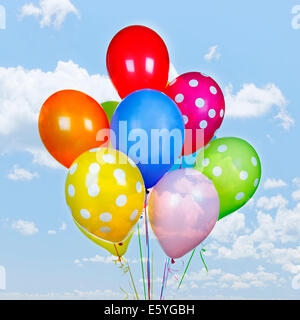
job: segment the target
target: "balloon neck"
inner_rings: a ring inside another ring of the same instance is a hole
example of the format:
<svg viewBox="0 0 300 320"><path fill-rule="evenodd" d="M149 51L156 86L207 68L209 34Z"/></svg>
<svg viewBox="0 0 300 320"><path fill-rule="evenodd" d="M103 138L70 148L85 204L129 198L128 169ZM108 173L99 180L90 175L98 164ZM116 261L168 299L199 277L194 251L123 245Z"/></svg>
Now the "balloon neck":
<svg viewBox="0 0 300 320"><path fill-rule="evenodd" d="M173 258L171 260L171 264L175 264L175 262Z"/></svg>

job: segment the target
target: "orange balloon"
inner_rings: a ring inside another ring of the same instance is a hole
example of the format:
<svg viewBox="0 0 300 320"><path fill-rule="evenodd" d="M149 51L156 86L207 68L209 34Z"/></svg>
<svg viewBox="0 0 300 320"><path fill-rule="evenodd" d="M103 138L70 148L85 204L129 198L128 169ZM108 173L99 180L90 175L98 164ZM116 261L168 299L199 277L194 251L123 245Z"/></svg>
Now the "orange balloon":
<svg viewBox="0 0 300 320"><path fill-rule="evenodd" d="M69 168L73 162L79 155L88 150L102 146L107 146L109 138L105 141L97 141L96 136L99 130L105 129L109 129L109 123L106 115L100 104L88 95L79 91L71 90L65 90L57 92L49 97L43 105L39 117L39 128L40 136L46 148L53 157L65 167Z"/></svg>

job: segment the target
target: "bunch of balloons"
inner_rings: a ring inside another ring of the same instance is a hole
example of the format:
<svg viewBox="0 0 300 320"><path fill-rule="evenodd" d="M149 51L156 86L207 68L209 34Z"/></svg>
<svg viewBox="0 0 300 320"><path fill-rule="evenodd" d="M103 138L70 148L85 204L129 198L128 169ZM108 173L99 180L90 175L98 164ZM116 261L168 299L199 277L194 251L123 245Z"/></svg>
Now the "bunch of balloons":
<svg viewBox="0 0 300 320"><path fill-rule="evenodd" d="M65 187L66 200L76 225L89 239L119 257L125 253L136 224L144 210L148 205L148 216L153 230L162 248L170 258L179 258L199 245L211 232L217 221L242 207L255 193L261 179L261 166L259 157L251 145L242 139L229 137L215 139L215 132L222 124L225 114L225 102L221 88L212 78L199 72L188 72L167 83L170 63L167 47L159 35L148 27L135 25L124 28L115 35L108 47L106 61L108 73L122 101L118 102L108 101L101 104L82 92L71 90L59 91L50 96L42 107L39 119L40 136L46 148L55 159L69 169Z"/></svg>

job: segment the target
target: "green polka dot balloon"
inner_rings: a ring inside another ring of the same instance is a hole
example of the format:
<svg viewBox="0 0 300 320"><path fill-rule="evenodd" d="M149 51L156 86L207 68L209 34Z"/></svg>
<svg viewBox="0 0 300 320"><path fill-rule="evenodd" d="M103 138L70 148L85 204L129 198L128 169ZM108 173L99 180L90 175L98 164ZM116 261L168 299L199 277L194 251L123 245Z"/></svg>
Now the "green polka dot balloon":
<svg viewBox="0 0 300 320"><path fill-rule="evenodd" d="M202 173L212 180L219 194L220 206L219 220L242 207L254 194L258 187L261 177L261 164L257 153L252 146L245 141L241 139L233 137L226 137L211 141L198 155L195 163L194 168Z"/></svg>

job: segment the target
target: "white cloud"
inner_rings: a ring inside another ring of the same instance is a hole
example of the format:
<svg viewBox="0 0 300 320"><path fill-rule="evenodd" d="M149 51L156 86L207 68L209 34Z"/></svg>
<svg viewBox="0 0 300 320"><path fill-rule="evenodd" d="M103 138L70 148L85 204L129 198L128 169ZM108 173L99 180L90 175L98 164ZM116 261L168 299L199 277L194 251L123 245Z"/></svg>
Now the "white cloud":
<svg viewBox="0 0 300 320"><path fill-rule="evenodd" d="M119 259L115 256L101 256L97 254L95 256L87 258L76 259L73 261L77 266L81 267L85 264L83 263L102 263L107 264L114 263ZM127 258L126 261L131 264L138 264L140 263L140 259L136 258L130 259L131 258ZM146 258L143 258L143 262L147 262Z"/></svg>
<svg viewBox="0 0 300 320"><path fill-rule="evenodd" d="M269 84L262 88L258 88L255 84L251 83L249 84L244 84L240 90L236 93L233 92L233 87L230 83L225 89L225 97L227 109L226 110L226 116L234 118L250 118L263 116L269 112L275 107L279 111L273 118L280 121L280 125L287 130L294 124L294 120L289 115L287 109L288 102L278 87L274 84Z"/></svg>
<svg viewBox="0 0 300 320"><path fill-rule="evenodd" d="M264 185L264 189L270 189L279 188L287 186L287 183L284 181L280 179L272 179L268 178L265 182Z"/></svg>
<svg viewBox="0 0 300 320"><path fill-rule="evenodd" d="M29 153L33 156L33 163L43 166L45 166L53 169L62 168L63 168L46 150L35 148L30 147L24 150Z"/></svg>
<svg viewBox="0 0 300 320"><path fill-rule="evenodd" d="M177 72L173 64L170 64L169 73L168 81L170 82L176 78L177 78L179 74Z"/></svg>
<svg viewBox="0 0 300 320"><path fill-rule="evenodd" d="M55 229L48 230L48 234L50 235L54 235L57 234L58 231L65 231L67 228L67 224L64 222L62 222L62 223L58 229L59 230L53 230Z"/></svg>
<svg viewBox="0 0 300 320"><path fill-rule="evenodd" d="M60 227L59 230L61 231L65 231L67 228L67 224L64 222L63 222Z"/></svg>
<svg viewBox="0 0 300 320"><path fill-rule="evenodd" d="M32 155L34 163L52 168L61 168L63 167L50 156L42 144L39 136L38 127L38 119L40 110L43 104L48 97L57 91L65 89L72 89L82 91L91 96L100 103L104 101L113 100L121 101L108 76L101 75L97 74L91 75L83 68L71 61L65 62L59 61L54 71L47 72L37 69L27 70L20 66L15 68L8 68L0 67L0 148L3 153L14 151L24 151ZM178 75L172 63L170 66L170 77L172 78Z"/></svg>
<svg viewBox="0 0 300 320"><path fill-rule="evenodd" d="M11 226L12 228L13 229L17 231L23 235L31 235L35 234L39 231L34 222L25 221L20 219L18 220L13 222Z"/></svg>
<svg viewBox="0 0 300 320"><path fill-rule="evenodd" d="M236 237L237 236L239 232L245 231L245 218L244 214L237 212L231 215L230 215L216 224L212 231L210 235L211 238L215 239L220 242L227 242L232 241L232 237Z"/></svg>
<svg viewBox="0 0 300 320"><path fill-rule="evenodd" d="M268 214L258 210L256 217L256 223L252 223L251 230L240 228L237 235L232 236L230 242L224 242L222 238L211 237L212 241L206 247L211 256L221 259L232 259L236 260L241 259L259 259L260 263L266 262L273 265L277 265L281 266L282 270L290 273L296 275L300 273L300 248L299 244L300 232L300 203L291 209L287 207L288 201L281 196L270 197L272 198L262 197L256 202L266 210L276 209L276 214ZM239 281L237 281L235 286L239 287ZM284 280L280 278L279 282L282 283ZM241 286L244 286L243 280Z"/></svg>
<svg viewBox="0 0 300 320"><path fill-rule="evenodd" d="M72 299L77 300L87 299L98 300L109 300L114 299L119 300L124 298L124 293L120 291L116 292L109 289L99 290L83 291L75 289L75 290L67 292L33 293L11 292L6 292L0 293L0 299L3 300L7 299L10 300L68 300Z"/></svg>
<svg viewBox="0 0 300 320"><path fill-rule="evenodd" d="M81 266L83 265L83 263L91 262L92 263L101 263L108 264L112 263L117 259L113 256L101 256L97 254L94 257L78 259L75 259L74 262L76 265Z"/></svg>
<svg viewBox="0 0 300 320"><path fill-rule="evenodd" d="M271 210L277 208L283 207L287 205L288 201L289 200L285 199L282 195L277 195L270 198L264 196L259 198L256 203L257 208L261 208L267 210Z"/></svg>
<svg viewBox="0 0 300 320"><path fill-rule="evenodd" d="M216 60L220 59L221 55L217 50L218 49L218 45L217 45L210 47L208 52L204 55L204 59L207 61L210 61L214 59Z"/></svg>
<svg viewBox="0 0 300 320"><path fill-rule="evenodd" d="M36 6L32 3L25 4L21 9L21 18L28 16L32 16L40 20L40 27L48 27L52 25L57 28L59 28L69 14L73 14L79 17L79 13L78 9L74 6L70 0L41 0L38 6Z"/></svg>
<svg viewBox="0 0 300 320"><path fill-rule="evenodd" d="M13 168L8 175L8 177L10 180L21 181L29 181L35 178L37 178L39 177L38 173L35 172L33 173L29 171L19 167L18 165L14 165Z"/></svg>
<svg viewBox="0 0 300 320"><path fill-rule="evenodd" d="M221 258L239 259L242 258L249 258L249 257L257 259L259 257L258 256L254 247L254 241L250 235L242 235L237 238L234 242L231 249L229 249L225 247L219 247L218 252L218 256Z"/></svg>
<svg viewBox="0 0 300 320"><path fill-rule="evenodd" d="M44 72L39 69L27 70L22 67L12 68L6 68L0 67L0 148L2 152L19 151L29 152L33 157L33 162L53 168L59 167L59 164L50 156L41 143L38 131L38 120L39 112L45 100L52 94L57 91L65 89L73 89L82 91L88 94L100 102L110 100L120 100L110 80L107 76L95 75L91 75L84 69L80 67L71 61L65 62L59 61L55 70L51 72Z"/></svg>
<svg viewBox="0 0 300 320"><path fill-rule="evenodd" d="M300 201L300 189L297 190L292 193L292 196L293 200L298 201Z"/></svg>
<svg viewBox="0 0 300 320"><path fill-rule="evenodd" d="M259 266L257 269L259 270L256 273L248 272L237 275L230 273L225 274L220 278L220 282L226 282L230 283L231 287L234 289L241 289L253 287L265 287L271 284L276 285L278 285L278 274L276 273L272 273L266 272L263 268Z"/></svg>
<svg viewBox="0 0 300 320"><path fill-rule="evenodd" d="M238 289L247 289L252 287L257 288L262 287L266 287L272 285L280 286L284 280L281 278L279 278L279 274L275 272L271 273L266 271L264 267L258 266L255 272L246 272L238 274L231 273L227 273L220 269L211 269L208 273L203 269L196 272L191 272L186 275L185 282L184 290L190 290L190 286L193 284L202 288L213 287ZM172 284L176 288L176 283L174 280ZM168 284L169 287L169 281Z"/></svg>
<svg viewBox="0 0 300 320"><path fill-rule="evenodd" d="M300 187L300 178L296 177L292 180L292 181L294 185L297 185L295 186Z"/></svg>

